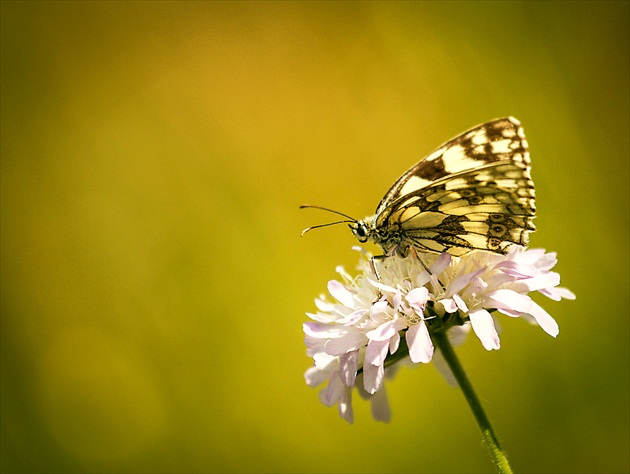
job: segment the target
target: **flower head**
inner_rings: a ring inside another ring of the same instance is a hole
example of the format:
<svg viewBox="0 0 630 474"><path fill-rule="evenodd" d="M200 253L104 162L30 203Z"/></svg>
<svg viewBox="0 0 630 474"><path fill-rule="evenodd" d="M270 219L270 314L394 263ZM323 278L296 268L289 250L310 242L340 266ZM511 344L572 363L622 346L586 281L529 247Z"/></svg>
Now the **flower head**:
<svg viewBox="0 0 630 474"><path fill-rule="evenodd" d="M395 362L406 358L415 364L429 362L435 357L431 333L447 330L450 338L462 338L471 327L486 350L499 349L500 344L493 313L499 313L511 317L522 317L540 326L546 332L555 338L559 331L557 323L547 312L530 298L529 292L537 291L554 300L576 298L569 290L559 287L560 275L551 271L557 262L555 253L547 253L542 249L525 249L517 247L505 256L477 250L460 257L443 254L410 253L405 258L395 255L383 258L373 258L363 251L359 266L359 275L353 277L340 267L336 268L342 281L333 280L328 283L328 291L333 300L321 295L315 302L319 312L307 314L311 320L303 325L308 355L314 359L314 366L305 373L307 385L314 387L329 382L320 393L321 402L328 406L337 404L340 415L349 422L353 421L351 397L355 386L361 395L371 400L374 418L381 421L389 420L389 410L383 384L385 376L391 373Z"/></svg>

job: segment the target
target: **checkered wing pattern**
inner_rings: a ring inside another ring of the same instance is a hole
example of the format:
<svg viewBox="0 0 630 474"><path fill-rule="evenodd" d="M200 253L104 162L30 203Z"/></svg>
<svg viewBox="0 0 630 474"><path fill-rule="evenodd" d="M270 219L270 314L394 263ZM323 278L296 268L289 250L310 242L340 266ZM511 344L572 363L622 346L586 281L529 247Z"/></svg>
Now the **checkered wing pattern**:
<svg viewBox="0 0 630 474"><path fill-rule="evenodd" d="M529 233L534 230L535 202L534 186L530 176L530 162L527 144L522 127L515 118L498 119L478 126L448 141L405 173L390 189L380 203L374 216L364 220L370 231L370 237L388 253L395 251L405 254L410 246L420 251L448 252L454 255L461 255L473 249L487 250L498 253L506 253L511 245L527 245Z"/></svg>

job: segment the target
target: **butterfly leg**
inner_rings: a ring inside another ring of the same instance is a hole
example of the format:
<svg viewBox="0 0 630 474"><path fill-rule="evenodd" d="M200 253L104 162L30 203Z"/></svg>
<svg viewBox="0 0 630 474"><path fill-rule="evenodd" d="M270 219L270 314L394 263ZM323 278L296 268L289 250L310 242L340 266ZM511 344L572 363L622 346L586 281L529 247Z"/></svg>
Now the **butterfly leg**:
<svg viewBox="0 0 630 474"><path fill-rule="evenodd" d="M397 247L390 249L387 253L380 255L370 257L370 266L378 281L380 284L381 280L376 264L375 265L376 260L383 261L396 253Z"/></svg>
<svg viewBox="0 0 630 474"><path fill-rule="evenodd" d="M389 253L380 255L372 256L370 259L370 267L376 278L377 282L381 283L382 282L380 274L377 265L377 261L384 261L391 256L391 252ZM373 302L374 304L382 299L383 295L379 289L377 296Z"/></svg>
<svg viewBox="0 0 630 474"><path fill-rule="evenodd" d="M419 254L414 247L407 247L407 254L413 255L420 263L424 269L429 275L431 281L438 284L444 292L447 291L445 287L439 279L439 277L431 272L431 271L422 259Z"/></svg>

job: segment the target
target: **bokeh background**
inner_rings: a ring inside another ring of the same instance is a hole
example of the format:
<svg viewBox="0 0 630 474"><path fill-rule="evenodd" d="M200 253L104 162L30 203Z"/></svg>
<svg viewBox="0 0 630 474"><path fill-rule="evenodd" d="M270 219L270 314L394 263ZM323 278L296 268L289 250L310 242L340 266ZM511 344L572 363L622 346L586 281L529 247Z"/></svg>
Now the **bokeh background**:
<svg viewBox="0 0 630 474"><path fill-rule="evenodd" d="M478 429L459 391L445 383L433 366L405 368L387 388L394 417L388 425L371 420L368 403L355 399L355 425L347 425L304 384L303 373L309 366L300 327L338 264L355 267L354 240L345 225L298 236L305 226L331 221L332 215L297 207L308 201L360 217L372 213L385 191L402 172L445 140L478 123L509 114L521 119L530 143L540 213L531 245L558 251L562 284L577 293L577 301L538 300L561 324L557 340L520 320L502 319L502 350L488 353L474 337L457 350L518 472L629 472L628 232L629 2L88 2L1 2L2 410L1 469L8 472L492 472Z"/></svg>

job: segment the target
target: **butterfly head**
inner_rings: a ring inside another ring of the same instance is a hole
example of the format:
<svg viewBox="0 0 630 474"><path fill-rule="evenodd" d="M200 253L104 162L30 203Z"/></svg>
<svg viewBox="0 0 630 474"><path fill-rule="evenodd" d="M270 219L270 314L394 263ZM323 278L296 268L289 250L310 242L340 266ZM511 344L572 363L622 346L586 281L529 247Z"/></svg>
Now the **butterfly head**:
<svg viewBox="0 0 630 474"><path fill-rule="evenodd" d="M350 229L355 237L360 243L364 243L368 241L371 236L370 226L368 224L365 220L360 220L349 224Z"/></svg>
<svg viewBox="0 0 630 474"><path fill-rule="evenodd" d="M324 224L317 225L306 228L301 233L302 236L313 229L344 223L347 223L355 238L361 243L366 243L369 239L380 245L385 249L391 248L393 243L397 243L398 241L394 242L395 236L390 232L386 232L375 225L377 215L360 220L355 219L345 214L324 207L305 204L300 206L300 208L313 208L322 210L340 215L346 218L346 219Z"/></svg>

